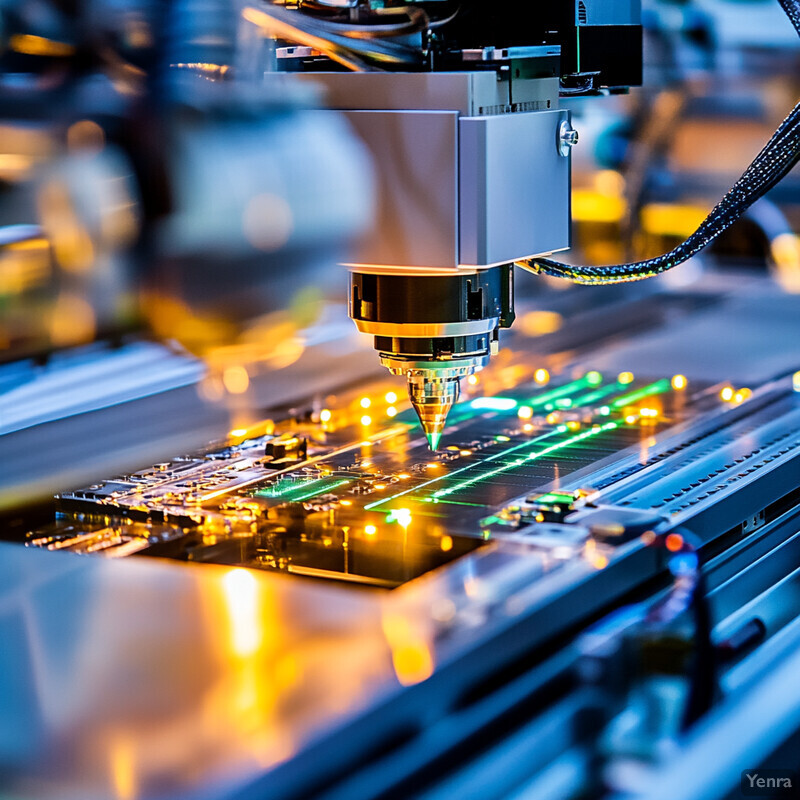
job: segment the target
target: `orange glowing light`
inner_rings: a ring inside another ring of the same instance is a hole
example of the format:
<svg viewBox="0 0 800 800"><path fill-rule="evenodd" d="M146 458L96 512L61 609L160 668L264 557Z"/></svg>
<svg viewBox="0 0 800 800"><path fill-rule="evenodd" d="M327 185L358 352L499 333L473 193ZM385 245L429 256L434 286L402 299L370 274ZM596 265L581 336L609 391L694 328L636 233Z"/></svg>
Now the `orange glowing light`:
<svg viewBox="0 0 800 800"><path fill-rule="evenodd" d="M320 420L322 423L326 423L330 421L332 417L332 412L328 409L323 409L320 413Z"/></svg>
<svg viewBox="0 0 800 800"><path fill-rule="evenodd" d="M541 368L534 371L534 381L538 384L544 384L548 383L550 379L550 375L547 369Z"/></svg>
<svg viewBox="0 0 800 800"><path fill-rule="evenodd" d="M443 552L449 552L453 547L453 540L451 536L447 535L443 535L440 543L440 547Z"/></svg>
<svg viewBox="0 0 800 800"><path fill-rule="evenodd" d="M666 536L665 545L670 552L678 552L683 547L684 541L682 535L675 533L671 533Z"/></svg>
<svg viewBox="0 0 800 800"><path fill-rule="evenodd" d="M734 389L730 386L725 386L720 392L720 398L725 402L729 402L733 399L735 394Z"/></svg>
<svg viewBox="0 0 800 800"><path fill-rule="evenodd" d="M688 383L687 379L684 375L678 374L672 377L671 381L671 385L673 389L679 391L685 389Z"/></svg>

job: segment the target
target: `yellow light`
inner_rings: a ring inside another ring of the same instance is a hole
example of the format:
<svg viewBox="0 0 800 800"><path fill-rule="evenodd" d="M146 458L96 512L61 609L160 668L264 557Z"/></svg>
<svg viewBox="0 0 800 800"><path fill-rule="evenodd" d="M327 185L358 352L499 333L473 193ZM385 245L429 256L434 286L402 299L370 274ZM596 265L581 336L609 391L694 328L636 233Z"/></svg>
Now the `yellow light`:
<svg viewBox="0 0 800 800"><path fill-rule="evenodd" d="M720 392L720 397L724 402L729 402L733 399L734 395L734 391L732 387L726 385Z"/></svg>
<svg viewBox="0 0 800 800"><path fill-rule="evenodd" d="M71 55L76 50L73 46L69 44L29 34L15 34L10 37L9 45L13 51L27 55L41 56L60 57Z"/></svg>
<svg viewBox="0 0 800 800"><path fill-rule="evenodd" d="M618 374L617 381L621 384L626 385L631 383L634 379L633 373L629 371L625 371Z"/></svg>
<svg viewBox="0 0 800 800"><path fill-rule="evenodd" d="M518 417L521 419L531 419L533 415L533 409L529 406L521 406L518 411Z"/></svg>
<svg viewBox="0 0 800 800"><path fill-rule="evenodd" d="M561 415L557 412L553 412L548 414L546 418L546 422L551 425L558 424L560 421Z"/></svg>
<svg viewBox="0 0 800 800"><path fill-rule="evenodd" d="M478 376L472 374L468 376L467 381L469 385L473 385L473 386L478 384L479 380Z"/></svg>
<svg viewBox="0 0 800 800"><path fill-rule="evenodd" d="M406 473L402 473L397 476L397 477L402 480L406 480L406 479L410 478L410 475Z"/></svg>
<svg viewBox="0 0 800 800"><path fill-rule="evenodd" d="M330 547L332 544L332 539L329 537L324 537L322 540L323 545L326 547Z"/></svg>
<svg viewBox="0 0 800 800"><path fill-rule="evenodd" d="M436 462L431 462L426 465L427 470L428 469L434 469L439 467L439 464Z"/></svg>
<svg viewBox="0 0 800 800"><path fill-rule="evenodd" d="M250 382L247 370L242 366L232 366L225 369L222 377L223 383L227 391L232 394L243 394L248 390Z"/></svg>
<svg viewBox="0 0 800 800"><path fill-rule="evenodd" d="M550 376L548 370L543 368L538 368L534 373L534 381L538 384L545 384L549 382Z"/></svg>
<svg viewBox="0 0 800 800"><path fill-rule="evenodd" d="M332 417L332 412L328 409L323 409L320 413L319 417L321 422L326 423L330 421Z"/></svg>
<svg viewBox="0 0 800 800"><path fill-rule="evenodd" d="M344 499L343 499L339 501L341 506L342 505L344 506L348 506L352 505L352 501Z"/></svg>
<svg viewBox="0 0 800 800"><path fill-rule="evenodd" d="M573 431L579 430L581 426L579 421L575 420L571 420L566 423L568 430Z"/></svg>
<svg viewBox="0 0 800 800"><path fill-rule="evenodd" d="M453 547L453 538L449 535L443 535L440 544L441 550L444 552L449 552Z"/></svg>
<svg viewBox="0 0 800 800"><path fill-rule="evenodd" d="M374 487L375 490L382 490L386 488L386 484L378 483L380 484L375 484Z"/></svg>
<svg viewBox="0 0 800 800"><path fill-rule="evenodd" d="M366 397L362 397L360 401L360 406L365 409L369 408L371 406L371 402L370 398Z"/></svg>
<svg viewBox="0 0 800 800"><path fill-rule="evenodd" d="M397 402L398 397L395 392L389 391L391 392L386 393L385 398L386 402L391 405Z"/></svg>
<svg viewBox="0 0 800 800"><path fill-rule="evenodd" d="M687 380L685 376L680 374L674 375L671 380L671 385L673 389L679 391L685 389L687 385Z"/></svg>
<svg viewBox="0 0 800 800"><path fill-rule="evenodd" d="M637 415L629 415L625 417L625 420L627 424L632 424L636 423L637 419Z"/></svg>
<svg viewBox="0 0 800 800"><path fill-rule="evenodd" d="M523 425L523 431L527 433L528 433L534 430L534 425L530 424L531 423L527 423Z"/></svg>
<svg viewBox="0 0 800 800"><path fill-rule="evenodd" d="M465 449L459 451L461 456L468 456L472 454L472 450Z"/></svg>
<svg viewBox="0 0 800 800"><path fill-rule="evenodd" d="M244 428L238 428L230 431L230 436L235 437L240 437L246 435L248 429Z"/></svg>
<svg viewBox="0 0 800 800"><path fill-rule="evenodd" d="M365 526L364 531L367 536L372 536L376 534L377 530L376 526L372 525L369 525Z"/></svg>
<svg viewBox="0 0 800 800"><path fill-rule="evenodd" d="M738 394L740 394L743 400L747 399L752 395L752 391L748 388L747 387L743 387L739 390Z"/></svg>
<svg viewBox="0 0 800 800"><path fill-rule="evenodd" d="M792 382L794 392L800 392L800 371L798 371L793 374Z"/></svg>
<svg viewBox="0 0 800 800"><path fill-rule="evenodd" d="M651 408L647 407L642 407L639 411L640 416L645 417L656 417L658 413L656 409Z"/></svg>
<svg viewBox="0 0 800 800"><path fill-rule="evenodd" d="M541 310L534 310L524 314L517 324L523 333L527 336L535 337L556 332L563 326L563 317L558 313L553 311Z"/></svg>
<svg viewBox="0 0 800 800"><path fill-rule="evenodd" d="M405 529L409 527L412 521L412 515L410 509L406 508L399 508L401 509L396 509L392 512L395 521Z"/></svg>
<svg viewBox="0 0 800 800"><path fill-rule="evenodd" d="M393 406L389 406L386 411L387 415L391 418L395 417L397 413L397 409Z"/></svg>
<svg viewBox="0 0 800 800"><path fill-rule="evenodd" d="M367 426L371 425L372 421L371 417L368 415L363 415L360 420L360 421L363 426Z"/></svg>
<svg viewBox="0 0 800 800"><path fill-rule="evenodd" d="M249 656L257 650L261 642L262 632L258 616L258 589L256 580L251 572L243 568L236 568L227 572L223 579L223 587L231 628L231 644L233 652L238 656L243 657Z"/></svg>

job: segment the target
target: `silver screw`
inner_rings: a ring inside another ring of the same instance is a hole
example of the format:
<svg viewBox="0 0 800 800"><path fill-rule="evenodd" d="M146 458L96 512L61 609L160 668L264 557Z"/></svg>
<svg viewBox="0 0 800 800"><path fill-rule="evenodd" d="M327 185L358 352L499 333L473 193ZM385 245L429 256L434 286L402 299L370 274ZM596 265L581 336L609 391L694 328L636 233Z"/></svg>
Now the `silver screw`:
<svg viewBox="0 0 800 800"><path fill-rule="evenodd" d="M578 142L579 138L578 130L573 129L569 121L565 120L560 123L558 130L557 145L559 154L564 157L568 156L571 148Z"/></svg>

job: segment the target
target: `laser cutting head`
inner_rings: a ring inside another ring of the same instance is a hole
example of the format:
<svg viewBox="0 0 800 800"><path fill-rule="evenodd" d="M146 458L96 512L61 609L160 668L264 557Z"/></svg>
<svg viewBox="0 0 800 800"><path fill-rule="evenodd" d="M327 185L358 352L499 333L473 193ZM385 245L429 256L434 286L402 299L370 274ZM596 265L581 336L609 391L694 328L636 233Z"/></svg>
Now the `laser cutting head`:
<svg viewBox="0 0 800 800"><path fill-rule="evenodd" d="M373 273L351 273L350 315L360 331L375 335L375 348L380 354L381 363L393 373L407 377L410 400L417 413L431 449L436 450L445 427L448 413L459 397L460 379L482 369L498 349L499 329L513 323L513 274L509 265L474 272L445 275L400 275Z"/></svg>

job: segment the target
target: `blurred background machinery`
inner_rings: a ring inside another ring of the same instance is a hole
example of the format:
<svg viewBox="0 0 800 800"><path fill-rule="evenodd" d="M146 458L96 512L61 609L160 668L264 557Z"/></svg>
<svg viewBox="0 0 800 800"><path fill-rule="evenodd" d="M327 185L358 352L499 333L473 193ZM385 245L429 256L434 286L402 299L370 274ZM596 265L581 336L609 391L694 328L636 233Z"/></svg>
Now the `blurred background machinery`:
<svg viewBox="0 0 800 800"><path fill-rule="evenodd" d="M794 795L800 782L800 590L800 265L797 112L799 49L797 0L596 2L502 3L309 1L280 4L211 1L59 3L8 0L0 5L0 523L0 788L18 798L578 798L719 798ZM698 227L709 246L670 272ZM727 201L724 232L714 207L751 162L755 165ZM384 365L413 379L410 399L380 364Z"/></svg>

